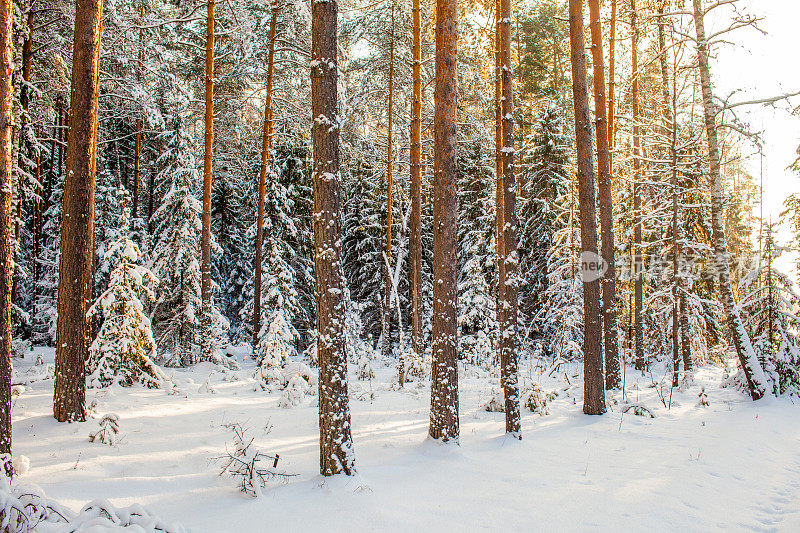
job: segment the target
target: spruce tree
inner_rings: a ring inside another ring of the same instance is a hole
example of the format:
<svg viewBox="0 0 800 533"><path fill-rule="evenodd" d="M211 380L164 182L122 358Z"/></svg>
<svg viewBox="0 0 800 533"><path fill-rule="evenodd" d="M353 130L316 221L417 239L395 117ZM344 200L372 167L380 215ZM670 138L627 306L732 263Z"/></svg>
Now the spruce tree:
<svg viewBox="0 0 800 533"><path fill-rule="evenodd" d="M154 247L152 269L160 281L152 314L152 319L158 345L165 363L171 366L185 366L196 361L201 312L199 256L201 229L200 217L201 205L194 193L199 184L199 175L182 124L177 120L165 150L157 162L161 169L157 181L169 183L169 188L158 210L154 213L156 241Z"/></svg>
<svg viewBox="0 0 800 533"><path fill-rule="evenodd" d="M556 263L561 254L554 249L556 232L564 227L564 206L557 202L564 202L565 186L569 179L567 167L568 161L569 140L564 133L563 119L554 105L542 110L536 120L533 134L526 140L521 163L522 199L519 205L519 250L520 260L519 275L522 285L520 293L520 319L524 323L523 336L549 352L550 343L545 335L544 317L545 297L552 271L550 256Z"/></svg>
<svg viewBox="0 0 800 533"><path fill-rule="evenodd" d="M150 270L138 264L141 254L138 245L129 238L130 213L125 192L121 188L117 194L123 209L119 221L119 237L104 254L104 261L114 267L109 276L108 289L103 292L89 311L90 316L101 311L104 319L99 333L90 347L87 363L88 381L91 386L104 387L113 384L128 386L139 382L149 388L160 388L168 379L162 370L155 365L156 347L149 320L139 295L144 295L149 301L155 297L148 285L157 283L157 279Z"/></svg>

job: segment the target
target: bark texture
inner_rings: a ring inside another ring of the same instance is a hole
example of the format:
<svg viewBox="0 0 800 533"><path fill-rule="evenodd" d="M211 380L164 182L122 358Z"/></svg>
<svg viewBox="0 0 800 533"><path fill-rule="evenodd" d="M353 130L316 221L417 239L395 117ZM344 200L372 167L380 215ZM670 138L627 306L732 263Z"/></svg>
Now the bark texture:
<svg viewBox="0 0 800 533"><path fill-rule="evenodd" d="M719 283L719 291L735 350L746 377L751 395L754 400L762 398L769 390L764 373L744 326L734 299L731 283L727 246L724 230L724 200L720 162L720 153L716 122L716 108L714 103L710 74L708 51L704 25L704 12L702 0L693 0L694 19L697 39L697 52L700 75L703 104L704 120L707 137L709 157L710 183L712 195L712 237L714 252L714 265Z"/></svg>
<svg viewBox="0 0 800 533"><path fill-rule="evenodd" d="M433 241L434 254L433 277L433 349L430 422L429 435L434 439L446 441L459 439L459 414L457 356L457 232L457 61L457 0L437 0L436 42L434 142Z"/></svg>
<svg viewBox="0 0 800 533"><path fill-rule="evenodd" d="M207 7L206 41L205 58L206 62L205 73L205 126L202 216L201 253L201 295L202 305L200 351L200 359L212 359L212 315L211 258L211 201L213 181L213 127L214 105L213 97L214 87L214 54L215 32L215 0L208 0Z"/></svg>
<svg viewBox="0 0 800 533"><path fill-rule="evenodd" d="M73 57L71 101L67 147L67 161L63 195L61 245L57 312L56 355L54 395L54 417L60 421L85 421L85 362L88 356L90 329L86 314L92 298L94 246L94 218L96 159L98 116L98 76L103 4L102 0L77 0L76 5Z"/></svg>
<svg viewBox="0 0 800 533"><path fill-rule="evenodd" d="M12 84L13 62L13 20L11 0L0 0L0 65L3 74L0 78L0 453L11 454L12 449L11 396L11 342L12 338L11 317L11 291L14 266L14 239L13 188L13 152L12 148L13 116L13 91ZM10 463L5 463L6 474L10 474Z"/></svg>
<svg viewBox="0 0 800 533"><path fill-rule="evenodd" d="M607 134L609 154L609 165L610 171L613 176L613 162L615 111L615 62L616 40L617 0L611 0L611 10L609 22L609 50L608 95L608 134Z"/></svg>
<svg viewBox="0 0 800 533"><path fill-rule="evenodd" d="M412 292L412 348L417 358L423 355L422 323L421 319L422 299L421 202L421 108L422 94L421 71L421 31L420 0L412 0L412 24L413 28L412 47L412 89L410 145L410 177L411 211L410 229Z"/></svg>
<svg viewBox="0 0 800 533"><path fill-rule="evenodd" d="M343 275L341 259L341 183L339 153L339 122L337 112L337 16L338 6L335 0L312 2L312 61L311 65L314 165L313 172L315 260L319 379L320 473L325 476L343 473L349 475L355 472L347 382L347 364L345 340L345 307Z"/></svg>
<svg viewBox="0 0 800 533"><path fill-rule="evenodd" d="M517 270L518 257L517 250L516 184L514 169L513 92L511 62L511 11L510 0L500 0L498 17L500 68L497 74L501 87L501 144L497 146L502 168L501 184L497 205L502 207L502 217L497 216L498 235L502 240L499 274L498 285L498 303L497 314L500 333L499 352L501 383L504 393L505 431L521 439L518 374L518 347L517 314L518 309Z"/></svg>
<svg viewBox="0 0 800 533"><path fill-rule="evenodd" d="M599 280L594 269L598 269L597 230L595 202L592 131L587 83L582 0L569 0L569 16L574 109L577 153L577 167L579 187L579 204L580 218L584 307L584 414L601 415L606 411L602 353Z"/></svg>
<svg viewBox="0 0 800 533"><path fill-rule="evenodd" d="M645 364L642 317L643 301L642 257L642 222L640 185L640 159L641 155L640 142L639 111L639 90L638 51L639 29L637 24L636 1L631 0L632 56L632 90L631 88L633 131L633 165L634 173L633 180L634 240L633 244L634 256L634 326L635 368L644 372Z"/></svg>
<svg viewBox="0 0 800 533"><path fill-rule="evenodd" d="M620 367L618 352L618 332L616 306L616 279L612 192L611 185L610 155L608 138L609 130L607 116L602 35L600 19L600 0L588 0L589 7L592 44L596 142L598 166L598 187L601 233L601 255L606 267L602 280L602 304L605 371L605 389L619 388L621 382Z"/></svg>

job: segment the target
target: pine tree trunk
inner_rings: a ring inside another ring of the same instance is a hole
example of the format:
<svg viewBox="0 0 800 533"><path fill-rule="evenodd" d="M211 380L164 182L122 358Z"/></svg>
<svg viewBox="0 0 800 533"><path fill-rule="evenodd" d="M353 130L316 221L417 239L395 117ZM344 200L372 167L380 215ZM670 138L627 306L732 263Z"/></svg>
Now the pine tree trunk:
<svg viewBox="0 0 800 533"><path fill-rule="evenodd" d="M12 454L11 386L12 370L11 364L12 340L11 309L11 289L14 270L14 228L13 201L13 155L12 151L13 113L13 91L12 84L13 62L13 9L11 0L0 0L0 60L3 74L0 78L0 453ZM11 475L10 462L5 462L6 475Z"/></svg>
<svg viewBox="0 0 800 533"><path fill-rule="evenodd" d="M599 269L597 250L597 232L595 202L592 131L587 83L582 0L569 0L569 16L574 106L578 172L584 306L584 403L583 410L585 414L596 415L606 412L603 370L603 358L601 336Z"/></svg>
<svg viewBox="0 0 800 533"><path fill-rule="evenodd" d="M643 304L642 249L642 231L640 158L641 158L639 116L639 99L638 44L639 36L637 22L636 4L635 0L631 0L632 56L632 87L631 92L632 100L633 140L633 166L634 172L633 181L634 251L634 303L635 369L644 371L645 365L642 318Z"/></svg>
<svg viewBox="0 0 800 533"><path fill-rule="evenodd" d="M437 0L436 35L436 65L434 103L434 139L433 222L434 226L433 317L433 350L430 421L429 434L432 439L458 442L459 431L457 298L457 142L457 20L458 12L457 0Z"/></svg>
<svg viewBox="0 0 800 533"><path fill-rule="evenodd" d="M98 118L98 87L100 42L102 30L103 0L78 0L76 4L70 117L68 122L67 169L64 180L62 215L61 250L71 252L61 254L60 258L54 399L54 416L59 422L85 420L85 367L90 339L90 326L86 316L92 295L93 279L95 183Z"/></svg>
<svg viewBox="0 0 800 533"><path fill-rule="evenodd" d="M516 188L514 169L513 96L510 43L511 9L509 0L500 0L498 15L500 69L497 74L501 84L501 144L496 147L502 163L501 185L498 189L497 205L502 207L503 218L498 217L498 235L502 240L502 255L497 263L504 267L498 270L498 304L497 311L499 331L499 355L501 382L504 393L505 431L509 434L521 439L518 374L518 341L517 322L518 300L516 272L518 263L517 248Z"/></svg>
<svg viewBox="0 0 800 533"><path fill-rule="evenodd" d="M662 1L658 8L658 27L659 57L662 79L662 90L664 121L664 137L670 139L670 153L672 201L672 252L673 274L671 293L673 302L672 311L672 327L671 336L673 359L673 365L672 386L676 388L679 384L680 368L680 338L679 333L680 321L679 291L680 287L679 260L680 227L679 222L679 197L677 175L677 124L673 117L673 107L675 103L675 84L671 93L669 81L668 54L664 27L666 23L665 15L666 1Z"/></svg>
<svg viewBox="0 0 800 533"><path fill-rule="evenodd" d="M319 380L320 473L326 476L342 473L349 475L355 472L347 382L347 365L344 322L345 314L344 284L341 257L341 183L339 155L339 125L337 115L337 1L312 2L312 61L311 65L314 165L313 171L315 258Z"/></svg>
<svg viewBox="0 0 800 533"><path fill-rule="evenodd" d="M423 351L422 324L421 310L422 304L421 202L421 103L422 99L421 66L421 31L420 0L412 0L412 14L413 36L412 54L413 66L412 70L413 86L411 111L410 156L411 222L410 220L411 237L412 307L412 348L416 357L422 357Z"/></svg>
<svg viewBox="0 0 800 533"><path fill-rule="evenodd" d="M616 0L611 0L611 11L609 25L609 58L608 101L608 131L607 135L609 156L609 169L613 175L613 162L615 113L615 69L616 31L617 9L617 4Z"/></svg>
<svg viewBox="0 0 800 533"><path fill-rule="evenodd" d="M41 272L40 258L41 248L42 229L43 211L42 210L44 203L43 199L45 187L42 187L37 197L34 202L33 211L33 263L32 268L33 272L32 295L32 300L34 308L34 316L36 313L36 306L38 298L39 281ZM36 155L34 173L35 182L41 184L42 171L42 155L40 150L36 150ZM35 132L37 140L41 137L41 129L37 124Z"/></svg>
<svg viewBox="0 0 800 533"><path fill-rule="evenodd" d="M137 119L136 124L135 146L134 155L134 178L132 194L132 219L136 219L138 216L139 192L140 182L140 168L141 146L141 135L143 124L142 119Z"/></svg>
<svg viewBox="0 0 800 533"><path fill-rule="evenodd" d="M205 72L205 128L203 194L202 205L201 266L201 296L202 302L200 340L200 360L208 360L212 358L212 298L211 275L211 202L213 175L213 129L214 107L213 101L214 83L215 4L215 0L208 0L207 7L206 41L205 56L206 63Z"/></svg>
<svg viewBox="0 0 800 533"><path fill-rule="evenodd" d="M605 380L606 389L619 388L621 379L618 352L618 335L616 305L616 283L615 254L610 162L604 72L604 63L600 17L600 0L588 0L592 42L593 71L594 75L595 125L598 168L598 187L601 233L601 256L607 267L602 279L602 307L604 338Z"/></svg>
<svg viewBox="0 0 800 533"><path fill-rule="evenodd" d="M260 170L259 174L257 224L255 248L254 275L254 294L252 324L252 351L254 356L257 354L261 327L261 299L264 217L267 168L272 148L273 126L272 94L273 88L275 42L278 11L278 5L273 4L270 25L270 38L268 58L267 81L267 87L262 138L262 152Z"/></svg>
<svg viewBox="0 0 800 533"><path fill-rule="evenodd" d="M496 264L498 280L505 279L505 257L504 250L505 242L502 230L504 223L503 178L504 174L503 169L502 148L503 142L502 105L501 49L500 34L501 0L495 0L495 81L494 85L495 91L495 99L494 103L495 111L495 176L496 180L495 195L495 217L496 221L495 232L495 242ZM502 286L498 282L496 297L496 314L499 322L500 307L502 299Z"/></svg>
<svg viewBox="0 0 800 533"><path fill-rule="evenodd" d="M716 107L714 103L710 75L708 51L704 25L704 13L702 0L693 0L694 18L697 40L697 51L701 83L705 127L708 142L710 181L712 196L711 206L712 216L712 240L716 273L718 277L720 295L729 326L734 347L747 380L752 398L758 400L768 393L767 381L744 326L734 299L731 283L726 240L724 230L724 201L720 163L720 155L716 123Z"/></svg>
<svg viewBox="0 0 800 533"><path fill-rule="evenodd" d="M393 99L394 55L394 5L391 6L390 51L387 117L387 212L386 216L385 267L385 287L383 313L382 355L387 358L390 353L391 289L392 285L391 276L392 246L392 205L393 183L393 155L392 151ZM398 370L399 380L402 387L402 353L399 359Z"/></svg>
<svg viewBox="0 0 800 533"><path fill-rule="evenodd" d="M134 168L134 179L132 195L132 208L131 215L132 219L138 218L138 214L140 183L140 163L142 135L143 121L139 118L136 123L135 151ZM137 74L137 80L141 85L142 79L142 73L144 66L144 32L140 27L139 32L139 44ZM143 11L140 7L140 15L139 19L143 24Z"/></svg>

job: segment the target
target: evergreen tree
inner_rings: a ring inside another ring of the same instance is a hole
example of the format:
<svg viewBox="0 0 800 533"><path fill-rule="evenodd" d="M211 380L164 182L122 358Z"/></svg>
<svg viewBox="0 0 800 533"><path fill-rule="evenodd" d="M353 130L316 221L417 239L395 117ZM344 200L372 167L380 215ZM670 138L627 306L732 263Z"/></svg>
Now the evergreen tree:
<svg viewBox="0 0 800 533"><path fill-rule="evenodd" d="M158 283L156 277L146 268L138 264L141 254L139 248L129 237L130 214L124 193L121 188L118 194L123 205L119 226L119 237L104 254L105 262L115 265L109 276L109 288L103 292L89 311L90 316L102 310L103 322L99 332L89 350L89 358L87 362L88 382L95 387L103 387L113 384L128 386L138 382L150 388L160 388L168 379L164 372L152 362L156 357L156 346L149 321L139 296L143 294L150 300L154 299L153 291L146 285Z"/></svg>
<svg viewBox="0 0 800 533"><path fill-rule="evenodd" d="M166 363L171 366L184 366L195 361L201 313L199 252L201 227L200 220L201 204L193 194L199 183L199 175L182 125L178 120L168 142L166 149L157 162L161 169L157 180L170 184L161 205L154 214L156 234L158 238L154 246L152 269L160 281L152 314L152 318L157 341Z"/></svg>
<svg viewBox="0 0 800 533"><path fill-rule="evenodd" d="M563 119L555 105L542 110L536 120L534 133L526 140L521 163L522 200L519 204L519 245L518 252L520 256L519 276L522 282L520 294L520 319L524 323L523 336L534 342L546 344L543 324L534 318L540 316L545 304L544 295L548 288L550 270L548 266L556 232L559 227L558 216L560 207L557 202L565 195L565 185L569 180L567 167L568 161L569 140L564 133Z"/></svg>
<svg viewBox="0 0 800 533"><path fill-rule="evenodd" d="M459 350L462 357L473 363L489 368L493 368L494 354L492 340L497 328L494 297L496 284L495 267L494 202L493 173L487 158L488 154L484 153L477 142L472 142L461 149L459 168L459 202L462 207L459 211L458 297Z"/></svg>

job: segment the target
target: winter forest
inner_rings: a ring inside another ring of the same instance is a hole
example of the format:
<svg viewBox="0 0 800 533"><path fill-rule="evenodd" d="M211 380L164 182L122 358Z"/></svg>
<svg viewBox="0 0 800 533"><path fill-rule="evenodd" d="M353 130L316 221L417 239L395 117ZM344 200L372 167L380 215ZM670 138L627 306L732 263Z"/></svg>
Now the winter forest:
<svg viewBox="0 0 800 533"><path fill-rule="evenodd" d="M797 121L787 136L752 118L755 109L800 115L800 86L742 88L737 69L721 68L730 49L757 47L771 21L749 0L0 0L0 531L7 532L369 531L800 530L800 291L800 159L780 170L764 164L768 135L789 138L800 155ZM765 205L767 190L781 197L777 211ZM787 51L770 68L790 70ZM787 4L783 18L800 15Z"/></svg>

